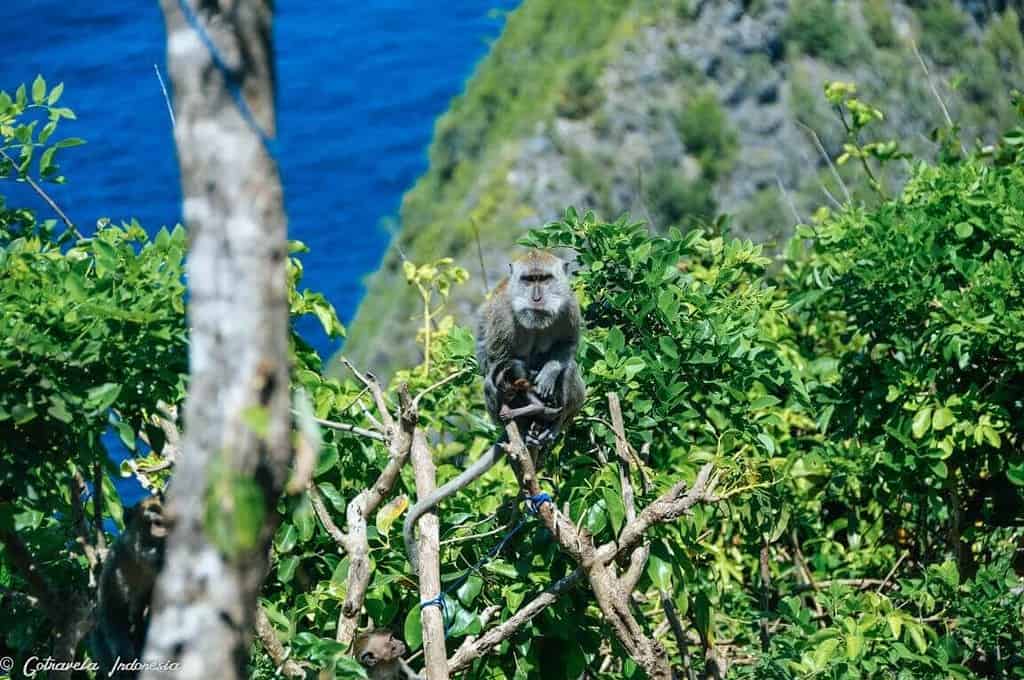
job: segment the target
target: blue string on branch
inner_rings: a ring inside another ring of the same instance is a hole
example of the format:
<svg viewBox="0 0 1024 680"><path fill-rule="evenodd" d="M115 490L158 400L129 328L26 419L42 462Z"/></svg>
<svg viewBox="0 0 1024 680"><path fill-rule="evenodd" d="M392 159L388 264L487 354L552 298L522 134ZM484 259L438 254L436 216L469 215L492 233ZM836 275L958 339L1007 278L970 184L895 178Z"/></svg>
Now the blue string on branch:
<svg viewBox="0 0 1024 680"><path fill-rule="evenodd" d="M229 66L199 18L187 0L177 0L180 8L186 20L199 37L207 49L215 66L221 73L227 89L243 119L250 128L260 139L268 154L272 157L276 157L276 142L262 128L256 120L241 91L241 85L238 72Z"/></svg>
<svg viewBox="0 0 1024 680"><path fill-rule="evenodd" d="M454 580L436 597L420 603L421 612L426 607L435 606L439 607L442 613L442 619L445 625L445 633L446 637L454 621L449 621L448 609L444 598L467 582L471 575L478 572L503 549L506 544L525 526L527 520L523 518L518 521L492 548ZM528 512L532 515L536 515L542 505L553 501L552 497L546 492L526 498Z"/></svg>
<svg viewBox="0 0 1024 680"><path fill-rule="evenodd" d="M431 606L437 606L441 611L443 626L446 638L452 622L449 621L448 610L444 598L446 594L442 593L434 598L420 603L420 611Z"/></svg>
<svg viewBox="0 0 1024 680"><path fill-rule="evenodd" d="M536 515L544 503L549 503L554 502L552 498L547 492L542 492L536 495L528 497L526 500L528 504L528 511L531 514Z"/></svg>

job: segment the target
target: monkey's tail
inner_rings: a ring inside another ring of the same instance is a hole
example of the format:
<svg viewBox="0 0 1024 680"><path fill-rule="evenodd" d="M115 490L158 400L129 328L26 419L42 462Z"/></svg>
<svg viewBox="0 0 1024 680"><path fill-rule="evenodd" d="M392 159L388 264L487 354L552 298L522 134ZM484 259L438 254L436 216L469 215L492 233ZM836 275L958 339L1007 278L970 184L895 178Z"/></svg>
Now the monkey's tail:
<svg viewBox="0 0 1024 680"><path fill-rule="evenodd" d="M438 488L427 497L419 501L411 508L406 516L403 526L403 535L407 556L414 574L418 574L418 566L414 534L415 526L420 517L431 510L442 501L470 484L492 467L496 463L503 453L503 445L499 442L494 445L476 461L455 478Z"/></svg>

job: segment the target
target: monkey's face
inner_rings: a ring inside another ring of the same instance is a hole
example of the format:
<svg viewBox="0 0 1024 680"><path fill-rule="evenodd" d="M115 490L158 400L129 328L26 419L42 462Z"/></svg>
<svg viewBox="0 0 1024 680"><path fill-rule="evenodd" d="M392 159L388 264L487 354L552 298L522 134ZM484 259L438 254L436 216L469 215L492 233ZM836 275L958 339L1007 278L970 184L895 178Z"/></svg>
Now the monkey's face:
<svg viewBox="0 0 1024 680"><path fill-rule="evenodd" d="M156 564L161 562L168 530L163 511L163 496L159 494L146 498L130 509L126 515L126 531L132 531L137 542L137 548L147 559Z"/></svg>
<svg viewBox="0 0 1024 680"><path fill-rule="evenodd" d="M388 663L405 655L406 649L404 643L389 632L379 630L358 636L354 644L357 660L364 668L372 668L383 663Z"/></svg>
<svg viewBox="0 0 1024 680"><path fill-rule="evenodd" d="M543 330L552 324L562 313L572 294L567 279L564 262L549 253L534 252L512 263L509 281L509 294L513 311L517 321L523 327L534 330Z"/></svg>

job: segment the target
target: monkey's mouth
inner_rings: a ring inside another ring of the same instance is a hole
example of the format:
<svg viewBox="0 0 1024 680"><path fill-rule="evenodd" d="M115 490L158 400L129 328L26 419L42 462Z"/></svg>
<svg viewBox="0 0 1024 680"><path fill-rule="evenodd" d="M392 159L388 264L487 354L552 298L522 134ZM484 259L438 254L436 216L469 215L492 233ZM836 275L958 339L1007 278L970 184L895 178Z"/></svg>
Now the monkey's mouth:
<svg viewBox="0 0 1024 680"><path fill-rule="evenodd" d="M151 536L158 538L165 538L168 534L168 529L162 517L151 518L150 531Z"/></svg>

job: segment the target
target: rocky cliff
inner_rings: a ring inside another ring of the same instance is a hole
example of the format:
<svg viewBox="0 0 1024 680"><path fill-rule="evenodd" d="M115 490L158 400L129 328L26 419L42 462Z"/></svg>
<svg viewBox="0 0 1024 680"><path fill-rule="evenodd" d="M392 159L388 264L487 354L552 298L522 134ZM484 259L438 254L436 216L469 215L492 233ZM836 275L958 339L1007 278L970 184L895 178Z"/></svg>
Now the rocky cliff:
<svg viewBox="0 0 1024 680"><path fill-rule="evenodd" d="M484 293L474 232L478 234L491 284L503 273L515 240L527 229L557 217L570 205L614 217L626 211L659 229L703 221L723 212L732 216L731 233L778 247L816 208L853 198L871 200L858 171L829 162L841 154L844 131L821 94L828 80L856 81L863 98L886 112L884 134L921 153L937 150L929 134L949 116L962 126L966 143L989 140L1011 114L1010 92L1024 74L1024 48L1016 3L940 0L911 2L807 0L689 1L679 0L527 0L509 16L504 32L448 112L437 123L427 172L403 198L399 230L380 270L369 279L367 295L351 327L345 353L362 365L384 371L416 360L415 329L417 299L402 277L400 253L417 264L448 255L473 273L473 281L453 294L453 311L466 322ZM895 165L883 181L898 185L902 169Z"/></svg>

